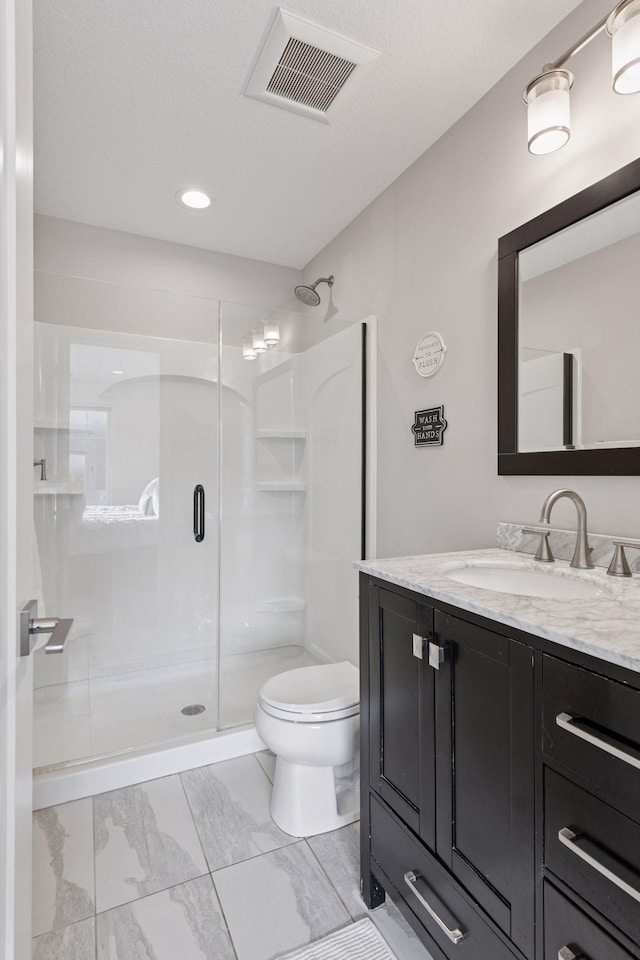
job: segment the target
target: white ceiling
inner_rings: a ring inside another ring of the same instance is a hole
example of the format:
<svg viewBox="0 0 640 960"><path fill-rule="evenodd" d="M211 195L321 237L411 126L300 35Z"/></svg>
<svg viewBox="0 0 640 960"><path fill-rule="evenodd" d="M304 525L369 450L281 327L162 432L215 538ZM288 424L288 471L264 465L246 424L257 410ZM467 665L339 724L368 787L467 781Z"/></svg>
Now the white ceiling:
<svg viewBox="0 0 640 960"><path fill-rule="evenodd" d="M578 4L578 0L469 0L459 5L447 0L286 0L284 7L382 52L364 79L336 110L329 126L249 98L243 93L254 62L278 7L269 0L35 0L35 60L36 208L40 213L295 267L302 267L330 240L478 100L527 51ZM174 193L187 185L201 187L216 199L206 211L189 211L178 206Z"/></svg>

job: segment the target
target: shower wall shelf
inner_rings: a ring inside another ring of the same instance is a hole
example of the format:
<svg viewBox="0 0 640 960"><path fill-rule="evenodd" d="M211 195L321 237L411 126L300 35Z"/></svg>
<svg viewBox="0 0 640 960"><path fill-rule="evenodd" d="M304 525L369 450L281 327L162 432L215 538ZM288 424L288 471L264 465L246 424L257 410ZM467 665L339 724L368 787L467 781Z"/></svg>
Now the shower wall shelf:
<svg viewBox="0 0 640 960"><path fill-rule="evenodd" d="M76 485L64 484L58 484L46 485L42 485L34 488L34 496L50 496L57 495L80 496L85 493L85 489Z"/></svg>
<svg viewBox="0 0 640 960"><path fill-rule="evenodd" d="M260 601L256 607L258 613L273 613L277 614L284 613L304 612L306 608L306 603L303 598L295 596Z"/></svg>
<svg viewBox="0 0 640 960"><path fill-rule="evenodd" d="M90 434L95 432L94 428L90 427L72 426L68 424L56 423L34 423L34 429L36 430L53 431L64 432L85 433Z"/></svg>
<svg viewBox="0 0 640 960"><path fill-rule="evenodd" d="M265 440L274 439L305 440L306 438L306 431L302 430L298 430L284 429L280 430L276 429L257 429L255 435L257 439Z"/></svg>
<svg viewBox="0 0 640 960"><path fill-rule="evenodd" d="M256 483L256 490L259 492L290 492L301 493L306 491L306 483L298 481L261 481Z"/></svg>

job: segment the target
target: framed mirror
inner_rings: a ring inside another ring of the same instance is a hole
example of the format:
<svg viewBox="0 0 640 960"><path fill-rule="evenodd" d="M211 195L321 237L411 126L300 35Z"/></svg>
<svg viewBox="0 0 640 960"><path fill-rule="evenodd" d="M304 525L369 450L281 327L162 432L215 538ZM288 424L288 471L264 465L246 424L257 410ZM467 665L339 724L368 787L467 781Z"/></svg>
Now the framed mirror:
<svg viewBox="0 0 640 960"><path fill-rule="evenodd" d="M504 475L640 475L640 160L635 161L499 239L498 253L498 473Z"/></svg>

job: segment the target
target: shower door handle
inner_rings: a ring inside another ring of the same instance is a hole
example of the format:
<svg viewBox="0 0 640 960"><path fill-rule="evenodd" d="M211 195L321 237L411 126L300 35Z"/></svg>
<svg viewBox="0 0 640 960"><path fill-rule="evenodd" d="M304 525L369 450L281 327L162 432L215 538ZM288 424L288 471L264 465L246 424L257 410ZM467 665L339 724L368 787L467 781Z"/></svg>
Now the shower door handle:
<svg viewBox="0 0 640 960"><path fill-rule="evenodd" d="M205 536L205 493L204 488L200 483L194 488L193 503L193 526L194 538L198 543L203 541Z"/></svg>
<svg viewBox="0 0 640 960"><path fill-rule="evenodd" d="M19 656L26 656L30 655L35 645L37 637L42 634L50 634L50 638L44 649L46 654L64 653L64 647L73 623L73 619L49 618L37 618L37 600L31 600L20 610L19 625Z"/></svg>

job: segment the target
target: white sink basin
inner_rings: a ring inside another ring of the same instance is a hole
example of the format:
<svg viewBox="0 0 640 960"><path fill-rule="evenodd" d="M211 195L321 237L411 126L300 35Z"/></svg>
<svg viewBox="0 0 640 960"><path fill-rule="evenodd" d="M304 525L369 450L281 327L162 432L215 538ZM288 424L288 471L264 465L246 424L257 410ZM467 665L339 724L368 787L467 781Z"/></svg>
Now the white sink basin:
<svg viewBox="0 0 640 960"><path fill-rule="evenodd" d="M547 569L538 571L534 568L492 564L479 564L465 566L441 571L449 578L459 583L499 592L527 596L565 600L574 599L591 599L608 595L609 591L607 587L597 581L579 574L567 574L564 567L562 573Z"/></svg>

